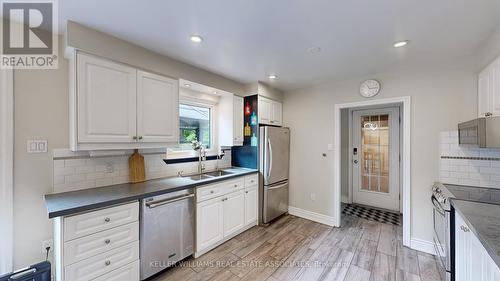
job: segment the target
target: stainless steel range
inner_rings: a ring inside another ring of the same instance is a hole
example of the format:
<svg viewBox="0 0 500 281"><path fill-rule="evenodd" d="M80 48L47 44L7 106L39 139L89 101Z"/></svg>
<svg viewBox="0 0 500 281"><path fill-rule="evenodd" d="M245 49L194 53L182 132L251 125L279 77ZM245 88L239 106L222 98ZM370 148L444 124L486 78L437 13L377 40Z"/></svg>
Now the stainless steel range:
<svg viewBox="0 0 500 281"><path fill-rule="evenodd" d="M452 193L447 190L445 186L440 183L433 184L431 200L433 204L433 223L434 233L433 237L436 256L439 272L440 270L441 279L448 281L453 280L453 269L454 265L452 257L453 257L453 243L452 230L454 229L453 224L454 223L453 216L451 211L450 198L454 197Z"/></svg>

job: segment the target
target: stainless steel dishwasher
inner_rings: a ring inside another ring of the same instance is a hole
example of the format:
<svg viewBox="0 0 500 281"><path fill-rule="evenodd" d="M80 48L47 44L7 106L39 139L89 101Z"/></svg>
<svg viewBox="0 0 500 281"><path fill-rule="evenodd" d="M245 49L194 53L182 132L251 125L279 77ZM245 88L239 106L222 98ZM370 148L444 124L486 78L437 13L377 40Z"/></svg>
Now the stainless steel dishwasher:
<svg viewBox="0 0 500 281"><path fill-rule="evenodd" d="M194 218L195 214L194 195L194 189L187 189L141 200L140 242L141 281L159 272L194 253Z"/></svg>

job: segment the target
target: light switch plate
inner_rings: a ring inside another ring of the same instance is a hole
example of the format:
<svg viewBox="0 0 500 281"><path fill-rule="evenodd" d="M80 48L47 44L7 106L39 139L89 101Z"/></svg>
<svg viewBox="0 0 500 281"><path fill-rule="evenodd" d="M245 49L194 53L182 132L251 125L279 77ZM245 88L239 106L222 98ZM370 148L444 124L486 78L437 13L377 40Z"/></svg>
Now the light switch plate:
<svg viewBox="0 0 500 281"><path fill-rule="evenodd" d="M47 153L48 149L48 141L46 140L28 140L27 143L27 152L30 153Z"/></svg>

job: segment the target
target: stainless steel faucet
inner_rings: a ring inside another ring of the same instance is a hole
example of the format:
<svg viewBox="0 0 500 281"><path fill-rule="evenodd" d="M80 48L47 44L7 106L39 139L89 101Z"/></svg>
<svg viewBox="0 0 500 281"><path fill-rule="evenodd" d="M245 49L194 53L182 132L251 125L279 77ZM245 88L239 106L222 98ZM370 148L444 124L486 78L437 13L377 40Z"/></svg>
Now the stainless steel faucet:
<svg viewBox="0 0 500 281"><path fill-rule="evenodd" d="M198 173L201 174L205 170L205 166L204 162L206 161L206 151L204 146L202 145L201 145L198 151L199 153L199 154Z"/></svg>

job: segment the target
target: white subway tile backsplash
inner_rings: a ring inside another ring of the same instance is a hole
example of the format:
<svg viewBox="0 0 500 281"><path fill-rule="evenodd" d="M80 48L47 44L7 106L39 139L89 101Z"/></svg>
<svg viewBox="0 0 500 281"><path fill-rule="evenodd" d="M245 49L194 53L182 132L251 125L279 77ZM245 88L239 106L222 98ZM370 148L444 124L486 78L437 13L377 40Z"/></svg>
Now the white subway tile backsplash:
<svg viewBox="0 0 500 281"><path fill-rule="evenodd" d="M54 163L54 168L61 168L65 166L64 161L65 160L55 160L53 161Z"/></svg>
<svg viewBox="0 0 500 281"><path fill-rule="evenodd" d="M128 156L115 156L92 158L89 159L85 158L69 159L63 160L59 158L53 160L54 168L54 177L53 175L54 192L61 192L126 183L129 182L129 175ZM163 160L164 155L160 154L146 155L144 157L145 161L146 179L153 179L165 177L176 176L180 170L185 174L193 173L197 172L198 162L193 162L166 165ZM219 161L219 168L231 167L231 154L229 150L221 161ZM217 165L217 161L213 160L204 162L207 170L211 170L215 169ZM88 155L73 154L65 151L65 155L56 157L88 157Z"/></svg>
<svg viewBox="0 0 500 281"><path fill-rule="evenodd" d="M440 133L440 156L449 158L441 158L440 165L440 181L444 183L500 188L500 161L493 158L500 158L500 149L481 149L476 146L470 145L458 145L458 131L450 131ZM452 157L463 157L469 159L456 159Z"/></svg>
<svg viewBox="0 0 500 281"><path fill-rule="evenodd" d="M114 184L113 183L113 182L112 178L104 178L100 179L96 179L96 187L106 186Z"/></svg>
<svg viewBox="0 0 500 281"><path fill-rule="evenodd" d="M86 180L85 174L77 174L73 175L69 175L65 176L65 183L72 183L81 182Z"/></svg>
<svg viewBox="0 0 500 281"><path fill-rule="evenodd" d="M84 166L86 164L86 160L84 159L67 159L69 160L64 160L65 164L65 167L69 167Z"/></svg>
<svg viewBox="0 0 500 281"><path fill-rule="evenodd" d="M73 167L57 167L59 168L54 168L54 175L57 176L63 176L75 174L75 168Z"/></svg>

